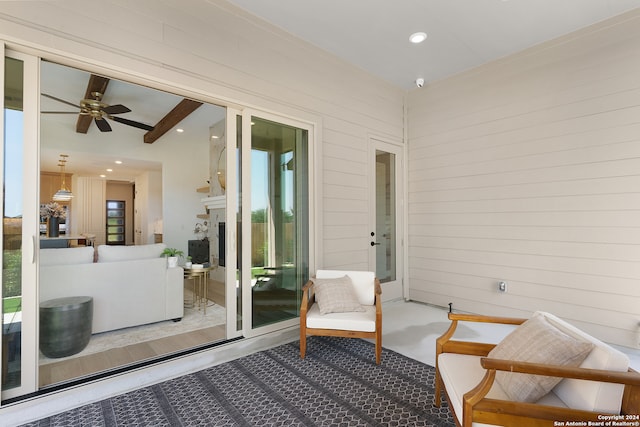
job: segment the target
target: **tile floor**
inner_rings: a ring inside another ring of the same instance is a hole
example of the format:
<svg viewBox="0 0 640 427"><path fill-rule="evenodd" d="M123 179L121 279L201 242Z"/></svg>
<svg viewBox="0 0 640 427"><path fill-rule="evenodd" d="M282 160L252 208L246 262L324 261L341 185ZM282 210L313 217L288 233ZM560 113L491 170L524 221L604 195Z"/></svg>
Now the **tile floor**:
<svg viewBox="0 0 640 427"><path fill-rule="evenodd" d="M449 326L446 309L424 304L412 302L397 301L386 303L383 307L383 347L387 348L430 365L435 366L435 341ZM501 325L488 325L477 323L465 322L459 324L455 337L459 339L477 340L484 342L498 342L514 327ZM640 371L640 349L613 346L629 356L632 369Z"/></svg>

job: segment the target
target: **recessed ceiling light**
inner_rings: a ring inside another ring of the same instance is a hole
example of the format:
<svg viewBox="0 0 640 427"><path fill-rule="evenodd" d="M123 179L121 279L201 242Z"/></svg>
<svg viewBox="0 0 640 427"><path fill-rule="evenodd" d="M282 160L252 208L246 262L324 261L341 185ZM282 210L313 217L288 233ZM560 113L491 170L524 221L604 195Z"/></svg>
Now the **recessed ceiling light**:
<svg viewBox="0 0 640 427"><path fill-rule="evenodd" d="M115 163L118 164L122 164L123 162L119 160L116 160Z"/></svg>
<svg viewBox="0 0 640 427"><path fill-rule="evenodd" d="M109 168L105 170L108 172L112 172L114 170L110 168Z"/></svg>
<svg viewBox="0 0 640 427"><path fill-rule="evenodd" d="M422 42L426 40L427 38L427 34L423 32L417 32L412 34L409 38L410 42L417 44Z"/></svg>
<svg viewBox="0 0 640 427"><path fill-rule="evenodd" d="M184 129L180 128L179 128L175 130L179 133L185 132L184 131Z"/></svg>
<svg viewBox="0 0 640 427"><path fill-rule="evenodd" d="M103 174L100 175L101 178L105 178L107 176Z"/></svg>
<svg viewBox="0 0 640 427"><path fill-rule="evenodd" d="M211 138L214 139L219 139L219 136L215 135L212 135Z"/></svg>

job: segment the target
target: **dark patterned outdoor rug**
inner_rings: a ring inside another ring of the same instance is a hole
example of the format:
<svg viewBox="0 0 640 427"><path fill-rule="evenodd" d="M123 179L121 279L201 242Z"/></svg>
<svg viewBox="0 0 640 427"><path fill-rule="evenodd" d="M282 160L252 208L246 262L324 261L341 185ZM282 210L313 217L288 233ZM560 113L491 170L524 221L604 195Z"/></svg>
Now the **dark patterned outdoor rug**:
<svg viewBox="0 0 640 427"><path fill-rule="evenodd" d="M34 426L279 426L454 426L447 403L443 402L439 409L433 406L435 372L434 368L386 349L383 352L381 365L375 365L373 343L358 339L311 337L308 343L307 357L302 361L299 357L299 343L295 342L257 353L198 372L62 413L27 425Z"/></svg>

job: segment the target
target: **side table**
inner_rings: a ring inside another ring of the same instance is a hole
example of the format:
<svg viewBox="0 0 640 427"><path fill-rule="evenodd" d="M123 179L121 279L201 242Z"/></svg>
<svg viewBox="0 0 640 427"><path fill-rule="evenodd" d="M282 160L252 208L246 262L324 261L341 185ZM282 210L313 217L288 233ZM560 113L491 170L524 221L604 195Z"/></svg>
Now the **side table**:
<svg viewBox="0 0 640 427"><path fill-rule="evenodd" d="M203 267L189 268L183 267L184 271L184 278L187 279L193 280L193 307L203 305L204 314L206 314L206 309L208 302L207 292L208 286L209 272L217 267L211 266L209 267Z"/></svg>
<svg viewBox="0 0 640 427"><path fill-rule="evenodd" d="M58 358L70 356L83 350L88 344L91 336L93 312L93 298L88 296L58 298L46 301L40 303L40 349L45 356L52 358Z"/></svg>

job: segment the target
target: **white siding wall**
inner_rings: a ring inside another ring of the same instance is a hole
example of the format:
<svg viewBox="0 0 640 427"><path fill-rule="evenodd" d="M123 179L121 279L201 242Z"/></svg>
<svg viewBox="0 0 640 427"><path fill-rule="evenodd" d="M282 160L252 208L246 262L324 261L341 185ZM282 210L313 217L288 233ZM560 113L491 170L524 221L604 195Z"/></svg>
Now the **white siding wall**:
<svg viewBox="0 0 640 427"><path fill-rule="evenodd" d="M527 316L534 310L552 311L606 341L633 347L638 346L640 306L640 12L635 11L409 93L408 101L409 215L409 260L410 298L442 306L452 301L454 309L485 314ZM497 281L508 281L508 293L498 294Z"/></svg>
<svg viewBox="0 0 640 427"><path fill-rule="evenodd" d="M165 89L170 88L209 102L221 100L289 115L318 124L318 165L323 165L319 174L318 193L323 196L318 202L319 263L326 268L367 268L368 221L367 174L366 162L368 135L373 134L399 139L403 138L403 107L405 92L292 37L279 29L259 21L224 1L103 0L96 2L81 0L56 1L0 2L0 38L14 44L44 49L43 56L59 54L87 68L86 62L100 71L109 70L112 76Z"/></svg>

